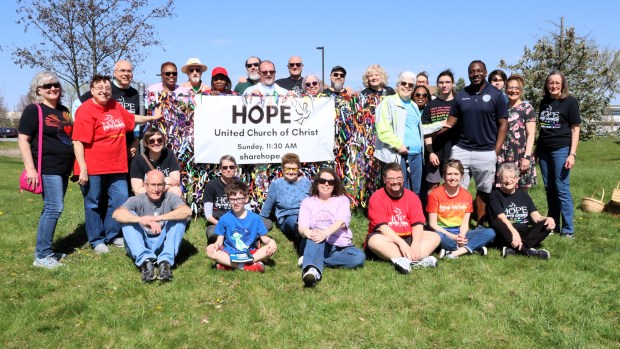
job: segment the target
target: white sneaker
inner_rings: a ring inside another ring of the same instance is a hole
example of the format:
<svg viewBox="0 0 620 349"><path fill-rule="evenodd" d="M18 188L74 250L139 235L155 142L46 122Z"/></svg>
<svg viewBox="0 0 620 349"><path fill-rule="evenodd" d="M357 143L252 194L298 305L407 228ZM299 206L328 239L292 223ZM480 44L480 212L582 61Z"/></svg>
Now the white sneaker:
<svg viewBox="0 0 620 349"><path fill-rule="evenodd" d="M116 237L112 242L114 245L120 248L124 248L125 247L124 243L124 239L121 237Z"/></svg>
<svg viewBox="0 0 620 349"><path fill-rule="evenodd" d="M95 253L98 254L105 254L110 252L108 247L104 244L106 243L103 243L96 245L94 248Z"/></svg>
<svg viewBox="0 0 620 349"><path fill-rule="evenodd" d="M440 249L438 256L439 259L443 259L444 258L446 254L446 250L444 249Z"/></svg>
<svg viewBox="0 0 620 349"><path fill-rule="evenodd" d="M300 269L303 265L303 260L304 260L303 258L305 257L301 256L300 256L297 263L297 265Z"/></svg>
<svg viewBox="0 0 620 349"><path fill-rule="evenodd" d="M397 271L402 274L407 274L411 272L411 267L409 259L405 257L396 257L391 259L391 261L393 264L396 270Z"/></svg>
<svg viewBox="0 0 620 349"><path fill-rule="evenodd" d="M432 256L428 256L419 261L415 262L411 262L411 266L416 269L421 268L434 267L438 267L438 263L436 258Z"/></svg>
<svg viewBox="0 0 620 349"><path fill-rule="evenodd" d="M33 266L37 267L41 267L49 269L55 269L55 268L63 266L63 264L56 259L53 255L49 255L49 256L40 259L35 257L33 264Z"/></svg>
<svg viewBox="0 0 620 349"><path fill-rule="evenodd" d="M484 247L482 247L474 251L478 253L482 256L487 256L488 254L488 250L487 248L483 246Z"/></svg>

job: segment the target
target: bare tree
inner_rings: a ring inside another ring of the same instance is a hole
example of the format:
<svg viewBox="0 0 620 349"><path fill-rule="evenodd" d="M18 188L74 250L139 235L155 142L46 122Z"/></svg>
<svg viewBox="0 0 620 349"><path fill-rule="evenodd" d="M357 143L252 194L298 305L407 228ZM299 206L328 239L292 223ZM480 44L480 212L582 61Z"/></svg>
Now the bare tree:
<svg viewBox="0 0 620 349"><path fill-rule="evenodd" d="M156 1L137 0L16 0L19 5L17 11L22 17L16 22L24 26L24 31L34 30L41 36L41 42L31 46L16 46L12 52L13 62L21 67L26 66L52 71L78 91L95 73L109 71L116 61L123 58L135 62L142 62L146 55L140 52L146 47L163 45L157 38L154 23L158 19L173 17L174 0L165 0L157 6L152 4Z"/></svg>

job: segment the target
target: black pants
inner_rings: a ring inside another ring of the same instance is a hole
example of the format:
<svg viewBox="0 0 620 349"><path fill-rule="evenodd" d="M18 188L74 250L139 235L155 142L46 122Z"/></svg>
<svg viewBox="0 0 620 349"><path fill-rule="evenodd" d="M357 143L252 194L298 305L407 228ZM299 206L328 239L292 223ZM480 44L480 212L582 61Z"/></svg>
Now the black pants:
<svg viewBox="0 0 620 349"><path fill-rule="evenodd" d="M527 230L518 232L523 243L522 248L518 252L523 254L527 254L527 249L537 247L548 235L550 231L546 229L544 220L530 227ZM490 222L492 228L496 231L496 236L495 243L499 246L506 246L512 248L512 234L507 225L499 219L497 218Z"/></svg>

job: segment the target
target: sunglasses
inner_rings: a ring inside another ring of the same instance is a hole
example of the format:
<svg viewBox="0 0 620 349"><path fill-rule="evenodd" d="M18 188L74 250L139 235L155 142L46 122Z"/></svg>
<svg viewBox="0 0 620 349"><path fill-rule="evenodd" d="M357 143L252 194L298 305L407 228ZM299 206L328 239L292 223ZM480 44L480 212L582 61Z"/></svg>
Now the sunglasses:
<svg viewBox="0 0 620 349"><path fill-rule="evenodd" d="M61 87L61 84L58 82L54 83L49 83L38 86L40 88L47 90L51 89L52 87L57 88L57 89Z"/></svg>
<svg viewBox="0 0 620 349"><path fill-rule="evenodd" d="M264 71L259 72L264 76L271 75L275 75L276 71L274 70L268 70Z"/></svg>
<svg viewBox="0 0 620 349"><path fill-rule="evenodd" d="M314 81L310 82L306 82L305 85L307 87L313 86L317 86L319 85L318 81Z"/></svg>
<svg viewBox="0 0 620 349"><path fill-rule="evenodd" d="M332 77L333 76L337 78L343 78L346 76L344 75L346 74L342 73L334 72L336 73L332 73Z"/></svg>
<svg viewBox="0 0 620 349"><path fill-rule="evenodd" d="M426 93L415 93L415 97L419 97L428 98L428 94Z"/></svg>
<svg viewBox="0 0 620 349"><path fill-rule="evenodd" d="M148 144L150 145L159 144L163 144L163 138L151 138L148 140Z"/></svg>
<svg viewBox="0 0 620 349"><path fill-rule="evenodd" d="M414 84L412 83L408 83L404 81L399 82L400 86L404 87L413 88L414 86Z"/></svg>
<svg viewBox="0 0 620 349"><path fill-rule="evenodd" d="M202 68L198 67L199 68L188 68L188 70L190 73L197 72L202 72Z"/></svg>
<svg viewBox="0 0 620 349"><path fill-rule="evenodd" d="M236 169L236 165L229 165L227 166L225 165L220 167L222 168L220 169L225 170L234 170Z"/></svg>
<svg viewBox="0 0 620 349"><path fill-rule="evenodd" d="M289 173L298 173L299 168L295 167L293 168L289 167L285 167L284 170L284 172Z"/></svg>
<svg viewBox="0 0 620 349"><path fill-rule="evenodd" d="M177 76L178 73L176 72L166 72L162 73L162 74L168 77L171 76Z"/></svg>
<svg viewBox="0 0 620 349"><path fill-rule="evenodd" d="M288 66L291 67L300 67L304 64L300 63L289 63Z"/></svg>
<svg viewBox="0 0 620 349"><path fill-rule="evenodd" d="M320 178L316 181L320 184L326 184L330 186L334 186L336 182L336 180L334 179L330 179Z"/></svg>
<svg viewBox="0 0 620 349"><path fill-rule="evenodd" d="M260 63L248 63L247 65L246 63L246 68L257 67L259 67Z"/></svg>

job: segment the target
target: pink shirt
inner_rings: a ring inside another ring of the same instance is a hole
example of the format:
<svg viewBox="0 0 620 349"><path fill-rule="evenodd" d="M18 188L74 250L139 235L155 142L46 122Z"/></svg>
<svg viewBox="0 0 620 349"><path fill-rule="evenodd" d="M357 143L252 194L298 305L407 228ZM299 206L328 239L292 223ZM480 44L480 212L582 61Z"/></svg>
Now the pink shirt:
<svg viewBox="0 0 620 349"><path fill-rule="evenodd" d="M301 203L298 219L298 225L301 227L307 227L311 229L324 229L330 226L337 221L343 221L345 226L340 228L327 238L327 243L340 247L351 246L352 234L349 225L351 215L349 198L344 196L332 197L326 201L322 201L317 196L312 196L304 199Z"/></svg>

